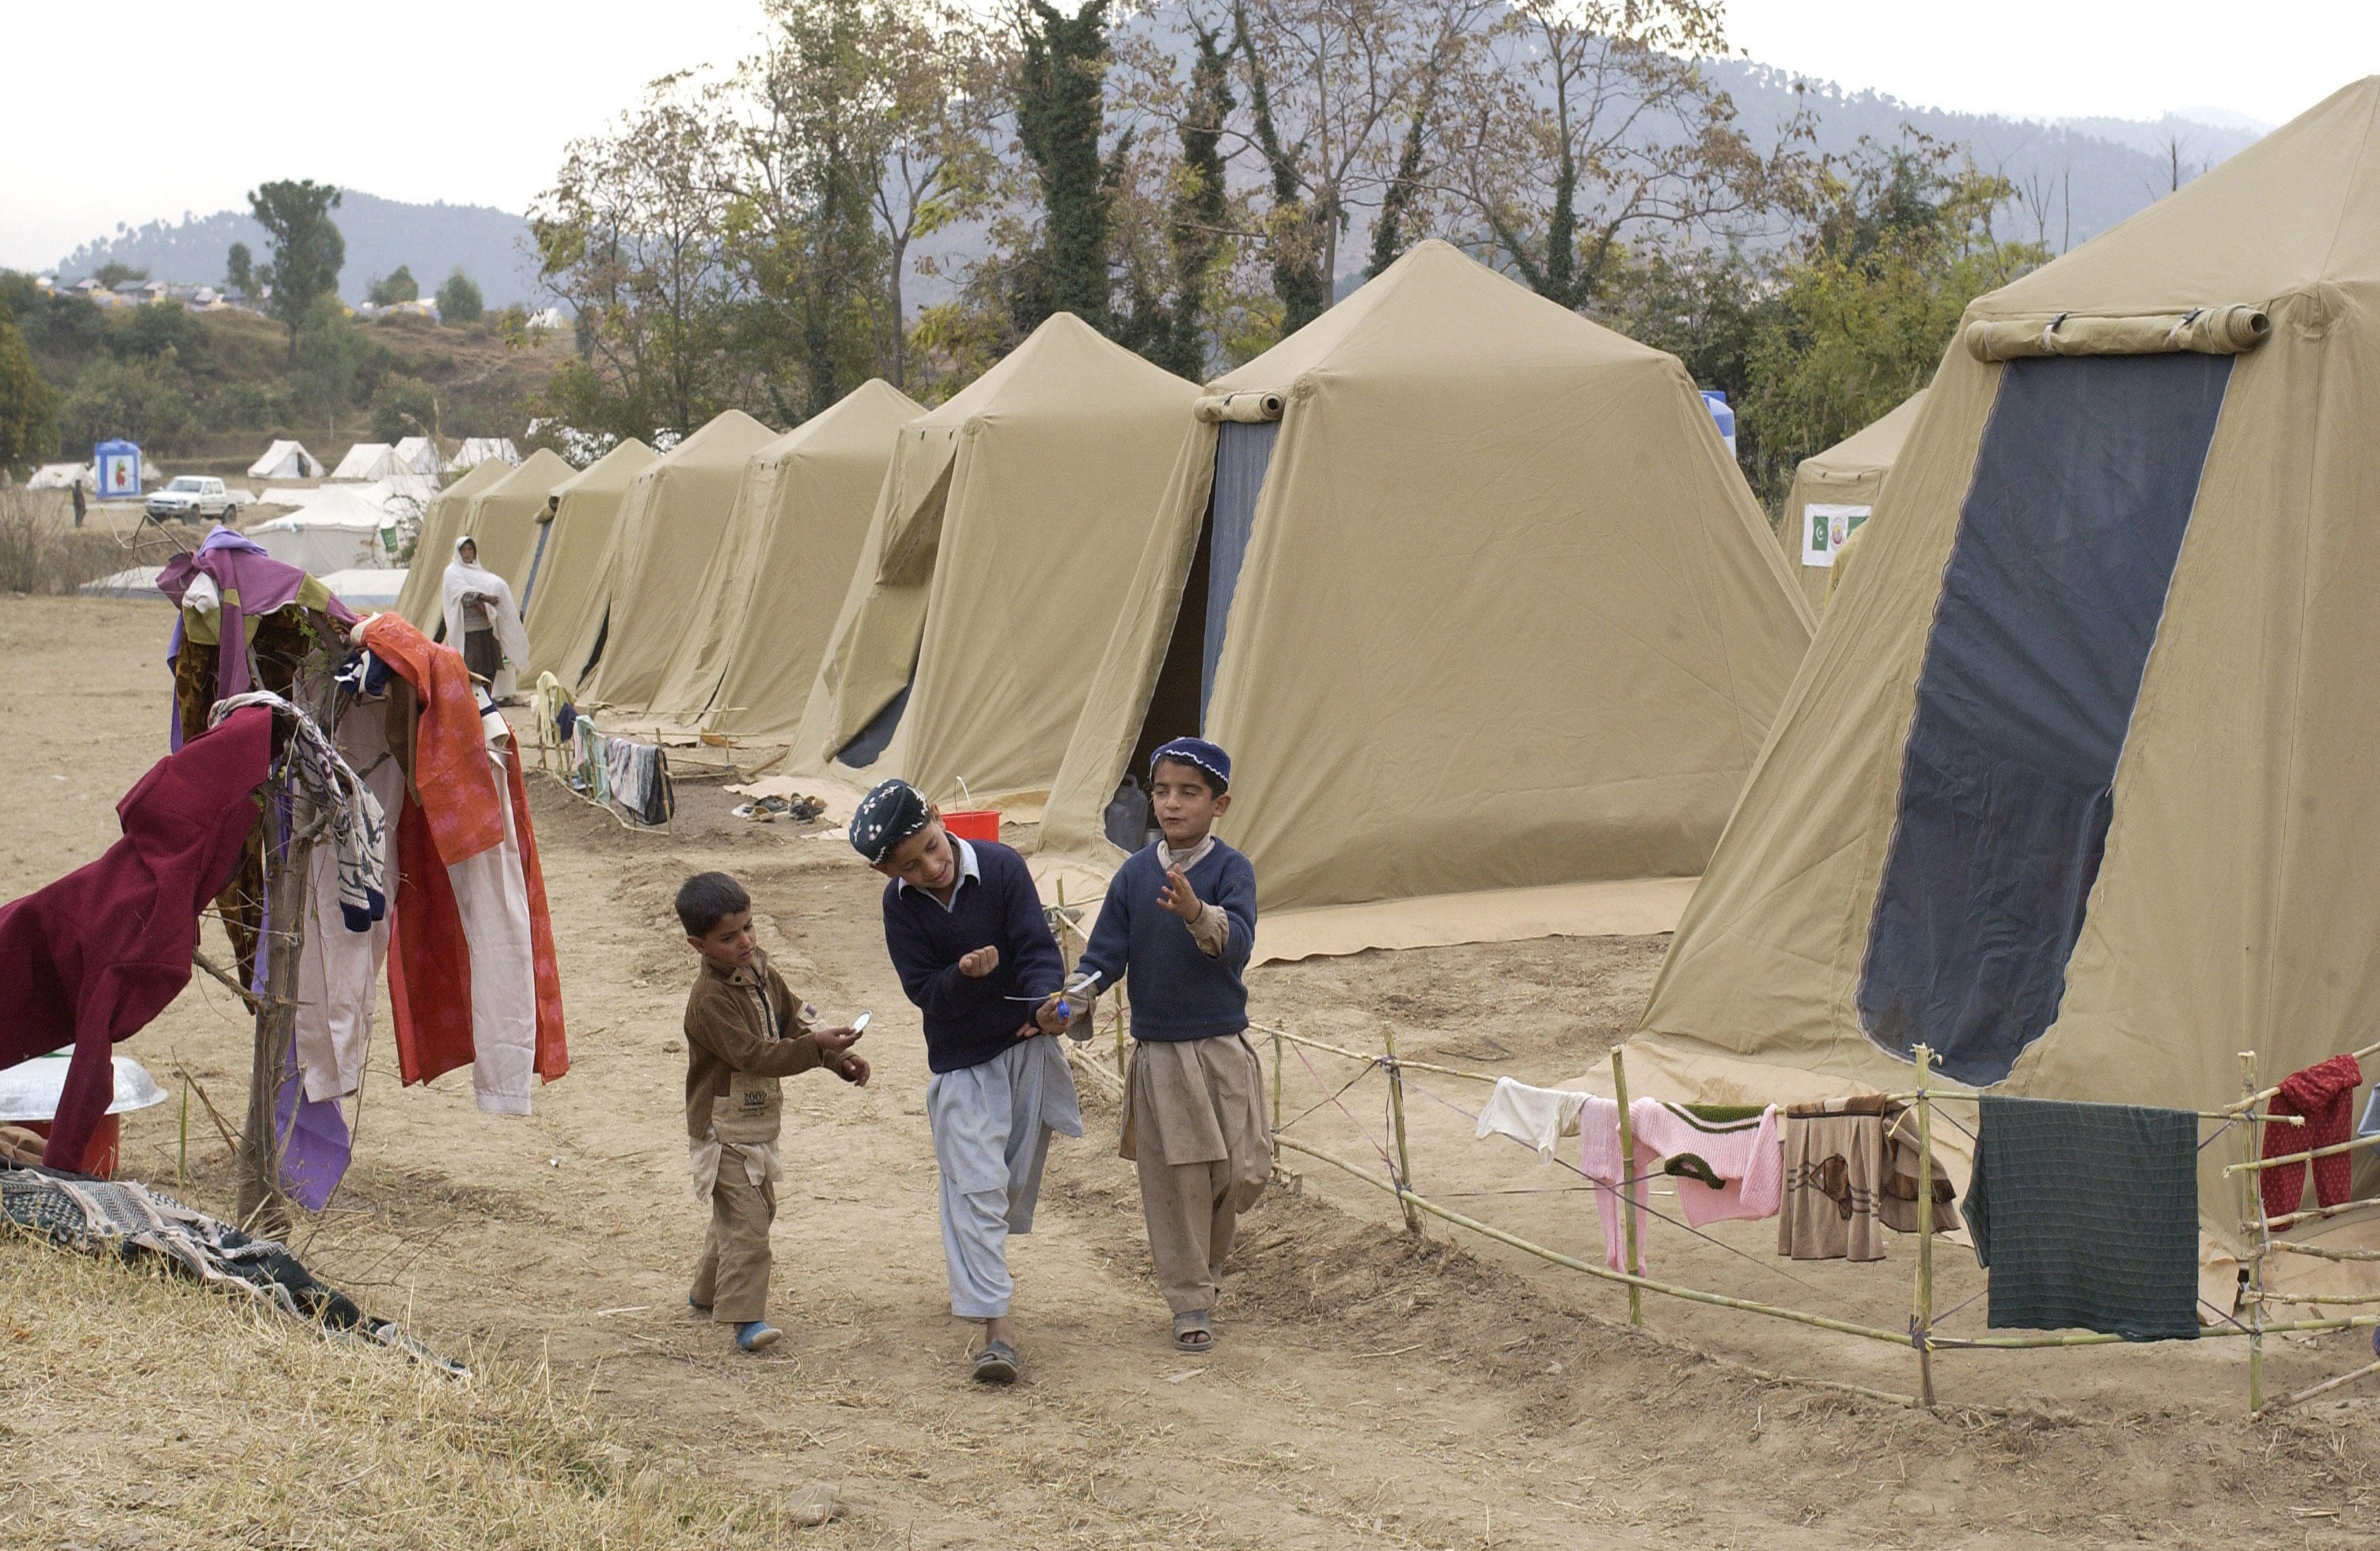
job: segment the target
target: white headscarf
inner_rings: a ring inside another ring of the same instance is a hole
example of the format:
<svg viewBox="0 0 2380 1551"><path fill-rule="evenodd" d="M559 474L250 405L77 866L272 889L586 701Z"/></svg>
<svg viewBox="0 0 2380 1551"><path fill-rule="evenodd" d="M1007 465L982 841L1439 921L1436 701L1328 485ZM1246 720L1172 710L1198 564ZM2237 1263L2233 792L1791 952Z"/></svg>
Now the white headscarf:
<svg viewBox="0 0 2380 1551"><path fill-rule="evenodd" d="M461 556L463 545L476 543L468 534L456 541L455 557L446 567L442 580L446 644L460 651L468 625L463 600L466 594L477 594L485 600L489 622L508 661L491 685L491 694L500 700L514 693L516 673L527 671L530 655L526 635L509 585L498 575Z"/></svg>

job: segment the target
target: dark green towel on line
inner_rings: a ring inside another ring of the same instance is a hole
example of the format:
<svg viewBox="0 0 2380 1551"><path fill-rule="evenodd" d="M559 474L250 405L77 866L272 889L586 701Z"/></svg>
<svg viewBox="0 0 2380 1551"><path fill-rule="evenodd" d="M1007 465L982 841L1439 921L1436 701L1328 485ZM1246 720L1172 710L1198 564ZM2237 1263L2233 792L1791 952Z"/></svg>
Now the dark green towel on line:
<svg viewBox="0 0 2380 1551"><path fill-rule="evenodd" d="M2140 1107L2007 1097L1981 1095L1975 1168L1962 1209L1980 1263L1989 1269L1988 1324L1993 1328L2094 1330L2138 1341L2197 1337L2197 1121L2192 1112Z"/></svg>

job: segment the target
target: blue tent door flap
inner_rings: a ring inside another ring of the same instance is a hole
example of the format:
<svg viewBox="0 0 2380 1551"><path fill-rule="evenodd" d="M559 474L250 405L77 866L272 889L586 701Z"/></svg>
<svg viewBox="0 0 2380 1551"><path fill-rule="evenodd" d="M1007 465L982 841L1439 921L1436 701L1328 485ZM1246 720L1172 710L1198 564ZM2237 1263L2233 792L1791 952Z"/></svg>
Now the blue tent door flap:
<svg viewBox="0 0 2380 1551"><path fill-rule="evenodd" d="M2228 382L2232 357L2187 354L2028 359L2007 365L1976 459L1920 672L1892 837L1876 898L1857 1001L1864 1031L1884 1048L1905 1058L1921 1042L1937 1051L1941 1071L1963 1084L1997 1084L2055 1019L2112 818L2112 784Z"/></svg>

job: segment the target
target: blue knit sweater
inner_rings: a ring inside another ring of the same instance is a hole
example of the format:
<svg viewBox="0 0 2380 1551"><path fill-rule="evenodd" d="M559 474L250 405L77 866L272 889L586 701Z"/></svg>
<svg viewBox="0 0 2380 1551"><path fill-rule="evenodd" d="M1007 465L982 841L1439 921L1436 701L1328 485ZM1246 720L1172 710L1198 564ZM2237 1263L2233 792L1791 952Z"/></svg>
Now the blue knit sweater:
<svg viewBox="0 0 2380 1551"><path fill-rule="evenodd" d="M1251 955L1256 915L1256 877L1247 857L1220 842L1185 876L1200 899L1221 909L1230 923L1226 947L1218 958L1201 953L1186 924L1159 901L1166 881L1153 844L1129 857L1111 879L1098 920L1077 968L1096 975L1101 991L1124 977L1132 1004L1132 1035L1142 1041L1184 1041L1241 1033L1247 1025L1244 971Z"/></svg>
<svg viewBox="0 0 2380 1551"><path fill-rule="evenodd" d="M881 898L888 952L909 999L922 1011L930 1072L960 1071L990 1060L1013 1045L1019 1030L1032 1022L1034 1001L1061 988L1064 967L1026 864L1016 852L997 842L972 842L979 878L961 880L947 909L928 891L889 882ZM972 979L960 974L958 959L987 945L999 948L1000 963L990 974Z"/></svg>

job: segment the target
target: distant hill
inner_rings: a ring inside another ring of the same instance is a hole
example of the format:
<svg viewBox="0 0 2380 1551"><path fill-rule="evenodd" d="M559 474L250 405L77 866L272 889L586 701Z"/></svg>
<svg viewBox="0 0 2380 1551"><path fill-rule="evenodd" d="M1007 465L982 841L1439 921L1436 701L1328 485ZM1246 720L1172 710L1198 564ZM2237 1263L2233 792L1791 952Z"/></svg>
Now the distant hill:
<svg viewBox="0 0 2380 1551"><path fill-rule="evenodd" d="M2149 122L2102 118L2070 119L2055 124L1916 107L1875 91L1848 93L1831 83L1809 81L1798 101L1792 75L1755 63L1706 60L1705 67L1730 94L1742 127L1758 144L1768 145L1802 100L1807 102L1817 122L1817 145L1824 151L1851 154L1864 136L1887 145L1900 139L1904 125L1941 142L1965 146L1979 168L2008 176L2019 193L2002 233L2063 251L2121 222L2189 180L2259 139L2262 131L2220 110L2201 110L2234 121L2222 125L2173 115Z"/></svg>
<svg viewBox="0 0 2380 1551"><path fill-rule="evenodd" d="M490 307L532 302L535 276L526 220L519 215L483 206L407 203L347 189L333 216L346 242L346 261L341 274L340 295L350 303L364 301L371 278L407 265L427 297L458 265L479 285ZM85 244L61 261L56 274L65 284L112 261L147 270L152 279L185 283L221 283L230 244L245 241L260 263L267 258L264 232L243 209L168 224L163 221Z"/></svg>

